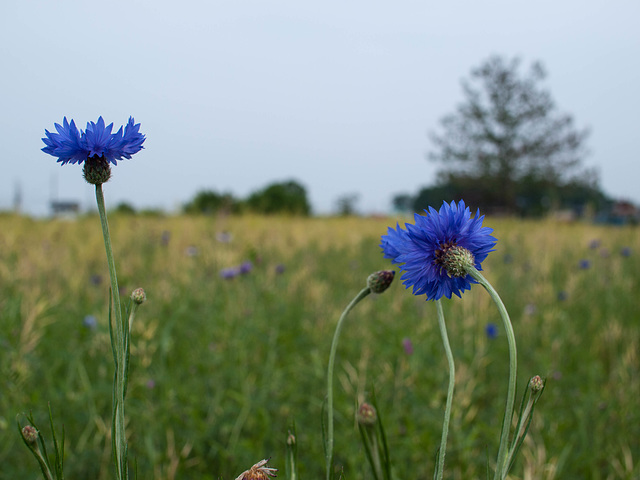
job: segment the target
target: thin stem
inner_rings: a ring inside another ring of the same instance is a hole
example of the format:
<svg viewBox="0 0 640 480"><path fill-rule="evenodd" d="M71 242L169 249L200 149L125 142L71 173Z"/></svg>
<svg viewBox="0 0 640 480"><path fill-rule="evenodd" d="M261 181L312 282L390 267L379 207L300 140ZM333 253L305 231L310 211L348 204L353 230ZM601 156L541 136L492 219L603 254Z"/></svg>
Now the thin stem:
<svg viewBox="0 0 640 480"><path fill-rule="evenodd" d="M507 337L509 350L509 378L507 395L499 448L497 459L495 475L493 480L502 480L506 478L508 465L507 466L508 444L509 434L513 415L516 387L517 363L517 350L515 337L512 325L507 311L497 292L478 270L471 266L467 271L476 281L486 289L496 305L503 321L504 326Z"/></svg>
<svg viewBox="0 0 640 480"><path fill-rule="evenodd" d="M329 480L332 478L331 470L332 471L334 436L333 413L333 380L335 357L339 338L343 323L347 315L357 303L371 293L370 287L366 287L358 293L345 309L341 315L336 327L331 347L327 375L327 435L325 456L326 462L326 479Z"/></svg>
<svg viewBox="0 0 640 480"><path fill-rule="evenodd" d="M449 373L449 378L447 396L440 448L438 456L438 461L435 478L437 480L441 480L443 477L445 457L450 417L455 381L455 367L454 360L448 338L447 332L441 300L437 299L435 303L437 308L438 318L438 322L445 351L448 363Z"/></svg>
<svg viewBox="0 0 640 480"><path fill-rule="evenodd" d="M124 412L124 383L126 363L125 342L125 326L123 322L120 298L114 258L112 249L103 192L101 184L96 184L96 198L102 229L111 283L116 329L115 327L116 371L114 383L114 418L112 424L112 433L114 441L114 451L117 474L117 478L121 480L127 478L126 470L126 444Z"/></svg>

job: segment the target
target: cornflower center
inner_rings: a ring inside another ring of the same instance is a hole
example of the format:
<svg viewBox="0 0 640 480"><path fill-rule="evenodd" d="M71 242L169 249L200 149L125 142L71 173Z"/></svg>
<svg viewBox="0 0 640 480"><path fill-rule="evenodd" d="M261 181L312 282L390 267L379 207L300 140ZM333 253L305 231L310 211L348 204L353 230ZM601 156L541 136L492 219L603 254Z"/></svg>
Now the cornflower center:
<svg viewBox="0 0 640 480"><path fill-rule="evenodd" d="M434 253L435 258L433 264L445 270L450 277L465 277L467 274L467 267L474 266L474 256L468 249L458 246L456 240L450 240L440 244L440 248L436 249Z"/></svg>

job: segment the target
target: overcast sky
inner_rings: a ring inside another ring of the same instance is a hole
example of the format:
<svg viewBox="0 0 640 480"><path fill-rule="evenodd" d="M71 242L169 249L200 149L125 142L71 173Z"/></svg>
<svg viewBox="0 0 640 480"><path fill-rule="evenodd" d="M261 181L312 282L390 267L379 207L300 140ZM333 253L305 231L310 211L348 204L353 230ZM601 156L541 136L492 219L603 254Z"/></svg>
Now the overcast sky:
<svg viewBox="0 0 640 480"><path fill-rule="evenodd" d="M113 179L104 187L108 205L127 201L138 207L178 208L201 188L243 196L274 181L295 179L306 187L315 212L330 212L340 195L358 193L360 211L388 212L394 193L414 193L433 182L437 166L425 160L431 145L427 134L463 99L459 81L492 54L522 57L524 73L532 61L541 60L549 74L545 83L561 111L572 114L578 128L591 127L587 165L599 167L603 189L610 195L640 202L640 166L638 149L640 102L640 2L634 1L431 1L306 1L302 0L214 1L115 0L111 1L4 1L0 9L1 74L0 79L0 209L11 208L19 187L26 212L44 214L51 198L80 201L85 209L94 206L93 188L84 182L78 165L61 166L41 151L45 127L50 130L66 116L82 128L101 115L117 129L131 114L147 136L144 150L115 167Z"/></svg>

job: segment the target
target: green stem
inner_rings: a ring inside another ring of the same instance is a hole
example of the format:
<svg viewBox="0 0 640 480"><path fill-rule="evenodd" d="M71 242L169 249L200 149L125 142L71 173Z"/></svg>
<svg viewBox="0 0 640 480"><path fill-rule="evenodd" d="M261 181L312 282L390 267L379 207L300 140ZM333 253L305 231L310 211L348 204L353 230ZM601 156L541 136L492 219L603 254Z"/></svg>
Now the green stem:
<svg viewBox="0 0 640 480"><path fill-rule="evenodd" d="M508 342L509 352L509 377L507 397L498 453L494 480L503 480L507 474L507 468L508 442L514 407L516 386L517 364L517 352L515 336L511 322L507 311L503 303L498 294L488 281L482 275L476 268L470 267L467 271L476 281L486 289L496 305L502 318Z"/></svg>
<svg viewBox="0 0 640 480"><path fill-rule="evenodd" d="M126 366L125 337L127 328L123 322L121 305L114 258L111 243L103 192L101 184L96 184L96 198L103 234L112 290L115 319L115 327L116 373L114 383L114 406L112 430L117 477L120 480L127 478L126 469L126 444L124 410L125 370Z"/></svg>
<svg viewBox="0 0 640 480"><path fill-rule="evenodd" d="M344 321L347 315L357 303L371 293L370 287L366 287L357 294L343 312L336 327L331 347L327 375L327 436L325 452L326 466L326 479L331 480L332 476L333 448L334 444L333 407L333 378L335 358L339 336Z"/></svg>
<svg viewBox="0 0 640 480"><path fill-rule="evenodd" d="M449 378L447 396L440 448L438 455L438 461L435 478L439 480L443 479L444 465L449 425L455 381L455 367L454 360L448 338L447 332L441 300L437 299L435 303L437 307L438 319L441 335L447 358L449 371Z"/></svg>

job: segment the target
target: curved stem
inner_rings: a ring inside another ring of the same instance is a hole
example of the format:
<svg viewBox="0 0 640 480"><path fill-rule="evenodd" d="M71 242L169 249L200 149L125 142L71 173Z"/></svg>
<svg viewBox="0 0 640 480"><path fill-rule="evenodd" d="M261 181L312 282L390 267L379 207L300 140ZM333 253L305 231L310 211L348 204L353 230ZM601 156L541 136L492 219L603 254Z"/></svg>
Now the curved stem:
<svg viewBox="0 0 640 480"><path fill-rule="evenodd" d="M358 293L345 309L341 315L336 327L331 347L327 375L327 437L325 449L326 471L326 476L327 480L332 479L333 446L334 442L333 407L333 378L335 358L338 341L343 323L347 315L357 303L371 293L370 287L366 287Z"/></svg>
<svg viewBox="0 0 640 480"><path fill-rule="evenodd" d="M126 467L126 444L124 410L125 373L126 365L125 339L128 329L123 322L119 290L105 206L104 197L101 184L96 184L96 198L103 234L113 297L113 308L115 315L115 329L116 373L114 381L114 407L112 427L112 433L117 474L118 479L127 478Z"/></svg>
<svg viewBox="0 0 640 480"><path fill-rule="evenodd" d="M447 358L449 370L449 376L447 396L443 425L441 442L438 457L435 479L439 480L443 479L444 465L450 417L455 381L455 367L454 360L448 338L445 322L442 304L440 299L435 301L438 315L438 322L440 329L441 335Z"/></svg>
<svg viewBox="0 0 640 480"><path fill-rule="evenodd" d="M508 342L509 350L509 376L507 397L500 440L500 444L497 459L496 470L494 480L503 480L507 474L507 468L508 442L514 407L516 386L517 364L517 350L515 337L512 325L507 311L502 301L496 291L477 269L470 267L467 271L476 281L486 289L496 305L502 318Z"/></svg>

